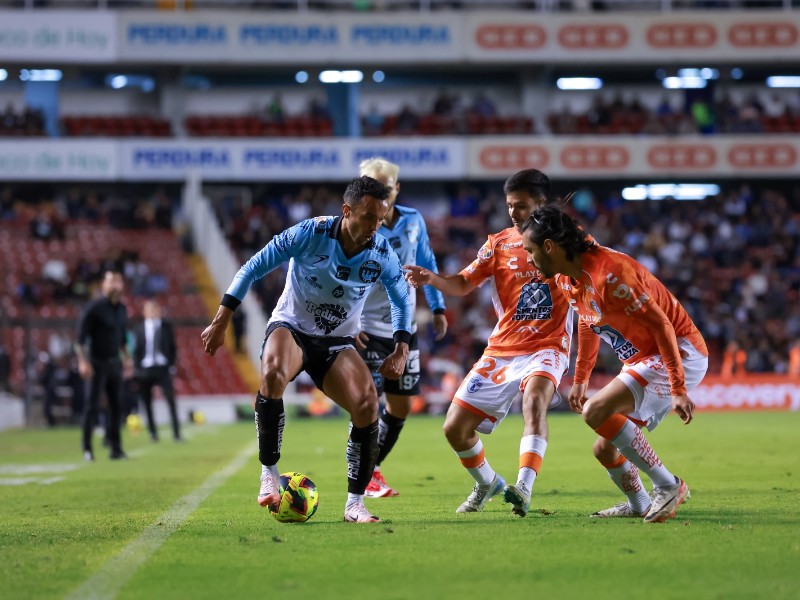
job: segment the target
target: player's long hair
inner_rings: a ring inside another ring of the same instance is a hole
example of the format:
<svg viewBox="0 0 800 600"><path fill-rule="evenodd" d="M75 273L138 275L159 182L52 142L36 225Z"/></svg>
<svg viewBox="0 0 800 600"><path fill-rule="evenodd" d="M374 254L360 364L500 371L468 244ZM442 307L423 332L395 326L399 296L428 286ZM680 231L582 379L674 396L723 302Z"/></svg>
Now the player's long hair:
<svg viewBox="0 0 800 600"><path fill-rule="evenodd" d="M504 193L507 195L514 192L525 192L533 198L544 198L544 205L550 201L549 196L551 185L549 177L542 172L536 169L528 169L518 172L507 179L504 185Z"/></svg>
<svg viewBox="0 0 800 600"><path fill-rule="evenodd" d="M575 255L584 253L594 246L594 242L578 223L558 206L548 205L533 212L523 227L523 235L528 234L536 245L541 246L546 239L551 239L565 250L566 258L570 261L574 259Z"/></svg>
<svg viewBox="0 0 800 600"><path fill-rule="evenodd" d="M343 197L345 203L354 208L360 204L366 196L370 196L379 200L387 200L389 193L385 185L368 176L362 176L352 180L347 187Z"/></svg>

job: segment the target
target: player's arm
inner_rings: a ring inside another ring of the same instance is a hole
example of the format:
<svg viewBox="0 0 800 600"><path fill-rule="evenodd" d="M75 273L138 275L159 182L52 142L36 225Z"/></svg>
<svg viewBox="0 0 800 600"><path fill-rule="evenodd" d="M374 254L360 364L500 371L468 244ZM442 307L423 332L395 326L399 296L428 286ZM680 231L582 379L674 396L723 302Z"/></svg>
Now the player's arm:
<svg viewBox="0 0 800 600"><path fill-rule="evenodd" d="M314 220L306 220L284 231L276 236L261 250L250 258L237 272L222 299L217 312L212 322L201 335L205 352L214 355L216 351L224 342L225 333L234 313L249 290L253 282L263 277L283 263L296 256L301 255L308 245L314 230Z"/></svg>
<svg viewBox="0 0 800 600"><path fill-rule="evenodd" d="M403 279L403 274L398 256L392 252L386 266L381 275L381 280L387 291L390 304L395 348L392 354L385 359L378 371L388 379L396 379L403 374L408 356L412 318L409 297L409 289Z"/></svg>
<svg viewBox="0 0 800 600"><path fill-rule="evenodd" d="M652 301L646 304L647 310L634 312L638 321L651 333L658 346L661 357L667 370L670 383L673 409L686 425L693 419L694 403L689 399L685 383L685 375L674 327L659 305Z"/></svg>
<svg viewBox="0 0 800 600"><path fill-rule="evenodd" d="M433 314L433 324L436 341L441 340L447 332L448 324L445 314L445 304L442 292L430 285L426 285L423 289L426 300ZM431 247L427 230L424 220L420 215L419 221L420 223L420 233L417 246L417 258L419 266L438 274L438 267L435 255Z"/></svg>
<svg viewBox="0 0 800 600"><path fill-rule="evenodd" d="M585 321L579 320L578 325L578 337L577 354L573 386L568 397L570 407L574 412L581 413L583 405L587 398L586 394L591 374L595 365L599 351L600 339Z"/></svg>
<svg viewBox="0 0 800 600"><path fill-rule="evenodd" d="M423 267L414 265L405 265L406 274L406 278L409 284L416 288L423 286L431 286L447 295L460 296L466 295L475 289L476 286L466 279L461 273L450 275L442 275L431 271Z"/></svg>

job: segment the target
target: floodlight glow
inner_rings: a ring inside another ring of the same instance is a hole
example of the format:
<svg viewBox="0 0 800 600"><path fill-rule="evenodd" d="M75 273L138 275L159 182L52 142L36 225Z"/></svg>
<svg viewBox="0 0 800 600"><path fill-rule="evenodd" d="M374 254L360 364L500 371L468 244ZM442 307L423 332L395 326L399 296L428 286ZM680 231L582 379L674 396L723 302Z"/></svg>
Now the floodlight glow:
<svg viewBox="0 0 800 600"><path fill-rule="evenodd" d="M666 198L672 198L676 200L702 200L710 196L719 195L720 189L717 184L689 183L680 184L666 183L658 183L656 184L640 184L633 187L627 187L622 190L622 198L628 201L640 201L648 199L653 200L662 200Z"/></svg>
<svg viewBox="0 0 800 600"><path fill-rule="evenodd" d="M603 88L603 82L601 78L583 77L566 77L564 78L559 78L556 83L557 87L562 90L595 90Z"/></svg>
<svg viewBox="0 0 800 600"><path fill-rule="evenodd" d="M732 68L730 74L732 79L737 80L738 80L742 79L743 75L743 70L740 68Z"/></svg>
<svg viewBox="0 0 800 600"><path fill-rule="evenodd" d="M121 89L125 87L128 83L128 78L124 75L116 75L110 78L110 86L114 89Z"/></svg>
<svg viewBox="0 0 800 600"><path fill-rule="evenodd" d="M800 88L800 76L769 76L766 81L767 86L771 88Z"/></svg>
<svg viewBox="0 0 800 600"><path fill-rule="evenodd" d="M7 70L3 69L0 69L0 81L4 81L7 79L8 75L8 74Z"/></svg>
<svg viewBox="0 0 800 600"><path fill-rule="evenodd" d="M308 73L305 71L298 71L295 75L295 81L298 83L303 84L307 82L309 78Z"/></svg>
<svg viewBox="0 0 800 600"><path fill-rule="evenodd" d="M60 81L63 75L62 71L57 69L22 69L20 72L20 80L24 81L39 82L53 82Z"/></svg>
<svg viewBox="0 0 800 600"><path fill-rule="evenodd" d="M374 82L379 83L383 82L385 79L385 75L383 71L378 70L373 73L372 78Z"/></svg>
<svg viewBox="0 0 800 600"><path fill-rule="evenodd" d="M320 82L328 84L339 83L360 83L363 79L363 72L356 70L339 71L337 70L327 70L321 72L319 76Z"/></svg>
<svg viewBox="0 0 800 600"><path fill-rule="evenodd" d="M707 81L701 77L667 77L662 80L663 87L667 89L699 89L707 87Z"/></svg>

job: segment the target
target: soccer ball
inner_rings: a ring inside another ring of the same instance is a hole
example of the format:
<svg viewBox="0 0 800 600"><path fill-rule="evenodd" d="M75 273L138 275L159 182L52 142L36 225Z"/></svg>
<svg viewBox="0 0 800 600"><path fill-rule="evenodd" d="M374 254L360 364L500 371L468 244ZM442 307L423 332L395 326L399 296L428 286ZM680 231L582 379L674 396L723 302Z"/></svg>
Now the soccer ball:
<svg viewBox="0 0 800 600"><path fill-rule="evenodd" d="M319 495L315 484L304 474L296 472L288 472L280 475L279 491L280 497L276 511L270 506L270 512L277 521L285 523L298 522L304 522L311 518L317 510L319 502Z"/></svg>

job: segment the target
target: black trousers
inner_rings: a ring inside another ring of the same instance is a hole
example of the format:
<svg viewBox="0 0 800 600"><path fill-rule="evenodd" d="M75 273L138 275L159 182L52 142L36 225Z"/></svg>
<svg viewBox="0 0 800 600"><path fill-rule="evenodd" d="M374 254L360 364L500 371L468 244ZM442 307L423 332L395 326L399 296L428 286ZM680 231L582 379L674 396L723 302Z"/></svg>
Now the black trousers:
<svg viewBox="0 0 800 600"><path fill-rule="evenodd" d="M177 414L175 396L170 372L167 366L156 366L142 369L138 372L139 387L141 398L144 404L150 433L153 438L157 438L157 432L152 407L153 389L155 385L160 387L168 403L175 440L180 438L180 427Z"/></svg>
<svg viewBox="0 0 800 600"><path fill-rule="evenodd" d="M118 358L101 360L95 359L91 361L94 373L90 383L89 396L84 406L83 417L83 450L92 450L92 431L97 421L101 394L105 392L107 400L108 416L106 425L107 431L107 437L112 452L121 452L120 421L120 400L122 388L122 364Z"/></svg>

